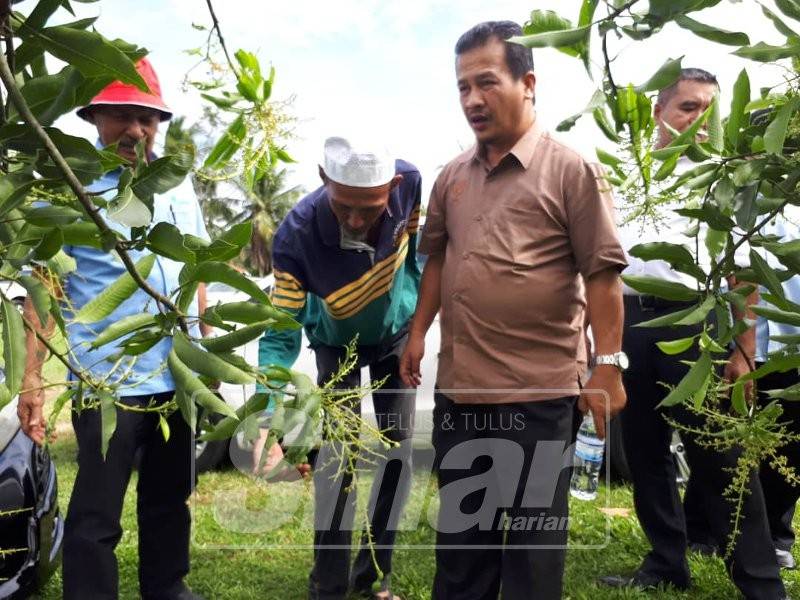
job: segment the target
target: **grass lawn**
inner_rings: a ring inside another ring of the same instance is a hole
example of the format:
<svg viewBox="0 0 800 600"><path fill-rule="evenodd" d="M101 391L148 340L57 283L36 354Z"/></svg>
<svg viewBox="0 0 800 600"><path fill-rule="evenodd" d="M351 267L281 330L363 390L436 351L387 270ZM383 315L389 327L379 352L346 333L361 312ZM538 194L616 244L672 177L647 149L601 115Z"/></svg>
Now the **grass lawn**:
<svg viewBox="0 0 800 600"><path fill-rule="evenodd" d="M193 504L194 523L191 573L187 581L193 589L209 599L291 600L304 598L312 552L307 546L312 539L308 524L312 512L305 484L276 483L265 485L253 481L234 469L229 470L201 475ZM632 510L630 488L615 485L610 490L603 488L597 502L573 501L571 507L570 551L567 560L564 597L575 599L650 598L656 599L677 598L727 599L736 597L736 590L726 577L722 562L717 559L690 557L695 586L687 594L670 590L646 594L605 589L594 582L599 575L630 571L636 567L648 547ZM435 497L431 498L423 471L419 471L408 505L407 514L423 514L422 524L399 533L394 563L393 590L404 598L422 600L430 597L430 586L434 571L434 532L425 517L428 508L435 512ZM137 564L134 474L126 499L123 518L124 534L118 549L122 599L137 598ZM76 441L63 416L60 435L52 450L59 476L61 508L65 513L75 474ZM41 598L54 600L61 597L59 573L44 588ZM785 573L789 595L800 596L800 575ZM279 527L268 527L276 516L285 518L286 524ZM582 549L578 547L602 544L602 548Z"/></svg>

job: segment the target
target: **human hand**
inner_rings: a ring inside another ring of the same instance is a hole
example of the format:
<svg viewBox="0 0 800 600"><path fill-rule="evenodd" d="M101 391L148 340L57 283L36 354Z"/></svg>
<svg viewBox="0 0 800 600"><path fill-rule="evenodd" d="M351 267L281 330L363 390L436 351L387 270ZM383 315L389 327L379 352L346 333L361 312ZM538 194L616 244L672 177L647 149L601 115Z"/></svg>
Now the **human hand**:
<svg viewBox="0 0 800 600"><path fill-rule="evenodd" d="M597 434L599 439L605 439L606 428L607 424L606 417L611 418L617 414L624 408L627 398L620 371L614 365L598 365L593 370L592 374L579 398L578 404L579 410L584 413L590 411L593 417Z"/></svg>

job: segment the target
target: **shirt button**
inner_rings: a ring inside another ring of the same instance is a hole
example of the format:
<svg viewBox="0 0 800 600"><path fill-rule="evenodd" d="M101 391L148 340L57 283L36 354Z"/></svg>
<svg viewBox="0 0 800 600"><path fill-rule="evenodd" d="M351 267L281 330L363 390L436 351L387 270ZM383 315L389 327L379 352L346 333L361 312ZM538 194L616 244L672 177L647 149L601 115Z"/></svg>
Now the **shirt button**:
<svg viewBox="0 0 800 600"><path fill-rule="evenodd" d="M462 258L466 260L467 259L469 258L469 252L465 252L462 254Z"/></svg>
<svg viewBox="0 0 800 600"><path fill-rule="evenodd" d="M453 299L457 301L461 300L461 295L458 293L454 293L452 297L453 297Z"/></svg>
<svg viewBox="0 0 800 600"><path fill-rule="evenodd" d="M482 215L477 215L475 218L476 221L482 221L483 217Z"/></svg>

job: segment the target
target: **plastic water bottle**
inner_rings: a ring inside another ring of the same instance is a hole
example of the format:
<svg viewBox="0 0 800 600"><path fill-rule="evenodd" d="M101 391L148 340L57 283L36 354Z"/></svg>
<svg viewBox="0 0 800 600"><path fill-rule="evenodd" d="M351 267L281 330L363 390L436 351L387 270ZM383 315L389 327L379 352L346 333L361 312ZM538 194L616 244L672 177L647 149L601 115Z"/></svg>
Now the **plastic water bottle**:
<svg viewBox="0 0 800 600"><path fill-rule="evenodd" d="M570 492L572 496L582 500L594 500L597 496L598 480L604 453L605 445L604 441L598 438L592 414L585 415L577 435L572 475L570 485Z"/></svg>

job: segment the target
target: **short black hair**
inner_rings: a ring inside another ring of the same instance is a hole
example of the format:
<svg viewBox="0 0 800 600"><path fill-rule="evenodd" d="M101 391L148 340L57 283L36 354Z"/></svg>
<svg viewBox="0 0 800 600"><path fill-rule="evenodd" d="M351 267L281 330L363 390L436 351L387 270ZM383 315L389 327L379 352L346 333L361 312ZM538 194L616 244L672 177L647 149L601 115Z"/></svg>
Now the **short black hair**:
<svg viewBox="0 0 800 600"><path fill-rule="evenodd" d="M715 75L701 68L682 68L679 77L674 83L659 91L657 98L657 104L664 106L674 95L677 90L678 86L681 81L694 81L702 83L711 84L719 88L719 84Z"/></svg>
<svg viewBox="0 0 800 600"><path fill-rule="evenodd" d="M475 48L483 46L493 39L504 41L511 37L523 34L521 26L513 21L503 20L505 21L488 21L477 24L459 37L455 47L455 52L457 56ZM534 70L533 55L530 49L519 44L505 42L507 66L515 80L519 80L528 72Z"/></svg>

